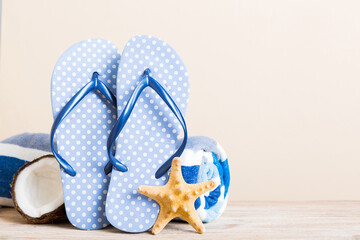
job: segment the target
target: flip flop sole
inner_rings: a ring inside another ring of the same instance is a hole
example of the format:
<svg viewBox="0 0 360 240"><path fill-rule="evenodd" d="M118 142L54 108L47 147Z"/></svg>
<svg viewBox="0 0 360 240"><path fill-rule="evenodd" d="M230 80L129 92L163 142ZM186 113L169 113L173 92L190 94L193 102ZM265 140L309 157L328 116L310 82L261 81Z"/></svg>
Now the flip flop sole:
<svg viewBox="0 0 360 240"><path fill-rule="evenodd" d="M60 125L56 132L58 151L73 168L77 174L73 177L61 170L61 174L65 205L68 218L73 225L81 229L97 229L105 227L109 224L105 215L105 202L109 181L109 177L104 174L104 167L108 161L106 145L108 135L116 119L116 108L103 96L96 91L88 94L72 111ZM76 92L91 80L92 73L96 71L100 74L99 78L114 92L116 88L116 78L120 56L117 47L109 41L101 39L89 39L75 44L65 51L56 63L53 74L51 87L52 91L52 103L54 118Z"/></svg>
<svg viewBox="0 0 360 240"><path fill-rule="evenodd" d="M182 128L175 116L154 90L147 88L141 94L125 126L120 134L116 144L116 157L120 158L128 168L127 172L120 172L113 168L107 197L106 214L111 224L122 231L131 232L143 232L152 227L158 214L159 207L156 202L138 193L137 188L141 185L163 185L167 182L168 174L158 179L155 178L155 173L164 162L174 153L178 135L182 132ZM187 71L182 61L173 48L161 40L150 36L137 36L129 40L124 49L118 72L117 87L118 115L120 115L146 68L151 69L151 76L161 84L169 93L183 114L186 112L189 93L189 83Z"/></svg>

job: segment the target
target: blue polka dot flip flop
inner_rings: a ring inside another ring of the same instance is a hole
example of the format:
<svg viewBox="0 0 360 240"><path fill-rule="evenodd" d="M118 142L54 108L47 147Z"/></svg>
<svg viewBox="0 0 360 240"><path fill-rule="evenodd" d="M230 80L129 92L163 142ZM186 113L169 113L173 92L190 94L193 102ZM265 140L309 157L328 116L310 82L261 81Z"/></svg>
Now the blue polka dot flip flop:
<svg viewBox="0 0 360 240"><path fill-rule="evenodd" d="M155 222L159 211L159 205L153 200L138 193L137 188L141 185L164 185L168 178L168 173L173 157L180 155L184 149L187 137L186 126L182 115L186 111L189 93L189 83L187 70L179 56L166 42L150 36L137 36L130 39L123 51L119 66L117 81L117 108L119 117L109 137L108 146L110 162L107 166L107 172L112 164L112 170L110 183L106 201L106 215L109 221L114 227L127 232L142 232L151 228ZM184 139L180 147L176 148L177 138L180 133L184 133ZM113 146L116 146L115 158L112 152Z"/></svg>
<svg viewBox="0 0 360 240"><path fill-rule="evenodd" d="M116 99L112 92L116 90L116 79L120 57L117 47L109 41L101 39L90 39L75 44L65 51L56 63L52 77L52 100L53 114L55 120L51 132L51 144L52 150L62 169L61 174L65 205L68 218L75 227L88 230L106 227L109 223L105 215L105 201L109 182L109 178L104 171L105 164L109 161L107 151L107 140L111 129L116 120ZM54 146L54 136L56 132L57 150Z"/></svg>

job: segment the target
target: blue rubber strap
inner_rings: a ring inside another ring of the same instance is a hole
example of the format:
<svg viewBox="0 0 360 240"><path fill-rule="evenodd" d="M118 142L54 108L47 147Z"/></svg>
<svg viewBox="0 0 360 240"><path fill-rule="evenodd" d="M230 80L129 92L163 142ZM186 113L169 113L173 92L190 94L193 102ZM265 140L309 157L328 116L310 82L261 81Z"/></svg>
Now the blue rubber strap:
<svg viewBox="0 0 360 240"><path fill-rule="evenodd" d="M164 101L172 111L175 115L179 121L184 131L184 137L182 143L176 152L158 169L155 175L156 178L160 178L162 176L170 169L172 161L174 157L178 157L181 155L185 148L188 136L187 134L187 130L185 121L181 113L176 104L171 97L163 87L155 80L151 77L149 76L150 81L149 82L149 86L157 92L158 94Z"/></svg>
<svg viewBox="0 0 360 240"><path fill-rule="evenodd" d="M62 109L57 116L52 126L50 136L50 143L53 154L65 172L72 176L76 176L76 171L72 168L70 164L66 162L56 150L54 146L54 138L56 131L60 124L66 117L84 97L90 92L94 90L98 90L116 107L116 98L114 95L104 83L98 79L99 74L96 72L94 72L91 81L89 82L76 93L68 102Z"/></svg>
<svg viewBox="0 0 360 240"><path fill-rule="evenodd" d="M184 137L182 143L178 149L157 171L155 175L156 178L160 178L162 176L168 171L171 166L172 159L181 155L185 147L187 140L187 130L185 121L180 111L175 103L167 92L156 80L149 76L150 72L150 69L145 69L142 79L133 92L129 100L117 121L114 126L109 136L108 141L108 154L110 159L109 163L105 166L105 173L110 173L112 165L118 170L124 172L128 170L127 166L119 160L115 158L112 152L113 147L116 139L125 125L140 95L145 88L148 87L152 88L163 100L175 115L179 121L184 131Z"/></svg>

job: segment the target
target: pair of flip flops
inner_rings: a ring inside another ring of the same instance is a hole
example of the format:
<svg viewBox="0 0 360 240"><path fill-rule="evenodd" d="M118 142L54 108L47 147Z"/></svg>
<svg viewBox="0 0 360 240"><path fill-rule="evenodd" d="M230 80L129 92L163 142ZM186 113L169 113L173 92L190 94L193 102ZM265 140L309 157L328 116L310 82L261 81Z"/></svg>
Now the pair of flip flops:
<svg viewBox="0 0 360 240"><path fill-rule="evenodd" d="M52 106L55 120L50 135L51 148L62 169L61 174L65 206L68 218L73 225L81 229L99 229L111 225L125 232L142 232L151 228L155 223L159 210L159 205L151 199L139 193L137 189L140 185L163 186L168 180L168 172L173 158L180 156L185 149L184 154L181 158L183 176L187 184L214 180L216 187L213 191L202 196L195 201L195 208L202 222L209 222L221 215L227 204L230 174L226 155L219 144L207 137L192 137L187 144L186 125L183 116L186 111L189 94L189 85L188 74L182 61L173 48L163 41L150 36L135 36L126 44L121 57L116 46L107 40L99 39L92 39L80 42L67 49L57 62L52 77ZM177 139L182 132L183 138ZM57 147L55 147L55 134Z"/></svg>
<svg viewBox="0 0 360 240"><path fill-rule="evenodd" d="M186 112L189 94L189 85L188 74L184 64L174 49L162 40L149 36L136 36L129 40L124 49L121 57L116 46L109 41L102 39L91 39L77 43L66 50L56 63L52 78L52 106L55 120L51 132L51 144L52 150L62 169L61 174L66 210L70 223L81 229L99 229L111 224L122 231L131 232L142 232L152 228L160 207L152 200L137 192L139 185L164 185L167 181L172 158L181 155L187 139L186 125L182 115ZM178 136L182 131L185 136L177 149ZM53 147L56 133L57 148Z"/></svg>

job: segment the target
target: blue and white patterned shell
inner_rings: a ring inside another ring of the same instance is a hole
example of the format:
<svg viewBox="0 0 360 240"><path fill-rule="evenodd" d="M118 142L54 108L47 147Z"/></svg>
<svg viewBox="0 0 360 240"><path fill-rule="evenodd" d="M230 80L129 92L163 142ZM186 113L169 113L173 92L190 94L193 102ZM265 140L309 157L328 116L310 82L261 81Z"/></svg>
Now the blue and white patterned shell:
<svg viewBox="0 0 360 240"><path fill-rule="evenodd" d="M222 147L213 139L206 137L189 137L186 147L181 157L180 156L182 167L182 172L184 179L187 183L193 184L210 180L215 181L216 185L215 189L199 197L195 202L195 207L199 216L203 222L211 222L222 214L226 208L228 197L228 192L230 181L230 174L227 156Z"/></svg>

